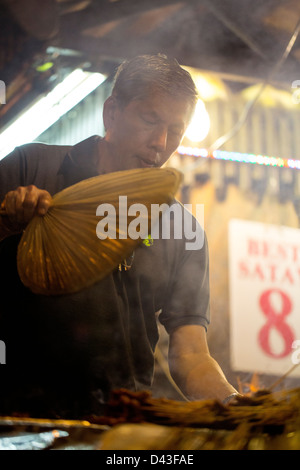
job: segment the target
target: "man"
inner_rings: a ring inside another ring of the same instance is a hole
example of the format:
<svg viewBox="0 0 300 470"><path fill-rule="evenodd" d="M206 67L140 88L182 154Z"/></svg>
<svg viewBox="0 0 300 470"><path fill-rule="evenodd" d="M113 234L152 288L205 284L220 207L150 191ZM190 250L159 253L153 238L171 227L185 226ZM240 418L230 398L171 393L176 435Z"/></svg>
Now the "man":
<svg viewBox="0 0 300 470"><path fill-rule="evenodd" d="M136 168L161 167L176 150L192 117L197 97L195 86L189 74L180 67L176 61L158 55L138 57L119 66L111 96L105 101L103 114L105 138L94 136L74 146L49 146L42 144L29 144L16 149L0 163L0 196L6 211L0 222L1 292L0 335L7 347L7 363L1 372L0 406L4 412L22 411L34 414L76 417L101 412L101 405L106 402L111 389L120 387L139 389L151 386L154 359L153 354L158 338L156 313L170 335L169 360L171 374L185 395L190 399L214 398L224 401L237 392L228 382L219 366L210 355L206 340L206 330L209 323L209 287L208 252L206 238L201 249L190 251L185 250L185 240L154 240L153 246L139 245L135 251L131 269L114 271L101 282L76 294L53 297L34 295L21 284L15 264L17 246L21 232L34 215L43 216L48 210L52 196L63 188L95 175Z"/></svg>

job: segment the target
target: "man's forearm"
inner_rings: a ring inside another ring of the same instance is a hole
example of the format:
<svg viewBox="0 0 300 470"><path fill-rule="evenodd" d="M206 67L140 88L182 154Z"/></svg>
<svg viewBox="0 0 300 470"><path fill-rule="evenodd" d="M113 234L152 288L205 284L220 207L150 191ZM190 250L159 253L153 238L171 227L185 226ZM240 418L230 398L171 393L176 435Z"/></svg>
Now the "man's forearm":
<svg viewBox="0 0 300 470"><path fill-rule="evenodd" d="M170 358L170 371L173 378L186 397L191 400L210 399L214 398L223 401L229 396L234 393L237 393L236 389L228 382L223 372L218 364L209 354L193 355L192 354L178 358Z"/></svg>

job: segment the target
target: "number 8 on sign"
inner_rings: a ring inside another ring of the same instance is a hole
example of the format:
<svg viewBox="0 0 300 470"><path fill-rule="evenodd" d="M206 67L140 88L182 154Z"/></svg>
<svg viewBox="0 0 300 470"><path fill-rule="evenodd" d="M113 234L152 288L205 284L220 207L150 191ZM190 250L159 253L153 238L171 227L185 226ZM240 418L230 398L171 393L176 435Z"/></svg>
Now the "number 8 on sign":
<svg viewBox="0 0 300 470"><path fill-rule="evenodd" d="M292 303L288 295L279 289L269 289L262 293L259 300L261 309L267 319L266 324L261 329L258 336L259 343L264 352L268 355L274 358L281 358L285 357L291 353L294 336L293 332L289 325L285 322L285 318L291 313L292 307ZM270 344L270 334L272 329L276 329L283 339L284 345L283 352L277 353L272 350ZM276 311L272 305L271 296L274 293L280 294L281 300L281 311Z"/></svg>

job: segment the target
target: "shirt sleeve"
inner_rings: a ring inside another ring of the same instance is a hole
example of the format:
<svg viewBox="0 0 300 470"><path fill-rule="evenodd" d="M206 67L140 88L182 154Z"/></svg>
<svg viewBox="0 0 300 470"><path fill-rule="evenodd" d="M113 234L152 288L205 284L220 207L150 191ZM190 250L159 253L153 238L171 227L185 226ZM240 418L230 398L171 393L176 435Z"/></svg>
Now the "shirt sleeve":
<svg viewBox="0 0 300 470"><path fill-rule="evenodd" d="M181 255L178 259L174 271L174 276L169 288L169 298L159 317L160 322L164 325L165 329L169 333L176 328L185 325L202 325L206 330L210 322L210 298L209 275L209 257L207 237L203 230L203 244L201 248L196 250L187 250L185 244L181 250Z"/></svg>
<svg viewBox="0 0 300 470"><path fill-rule="evenodd" d="M51 145L35 142L16 147L10 154L0 161L0 200L1 202L8 191L14 190L19 186L25 186L34 185L41 189L47 190L52 195L64 188L64 175L59 171L66 156L72 146L55 145Z"/></svg>
<svg viewBox="0 0 300 470"><path fill-rule="evenodd" d="M24 185L25 180L26 164L24 156L22 153L21 148L17 148L4 158L0 162L0 203L2 202L7 192L15 189L19 186Z"/></svg>

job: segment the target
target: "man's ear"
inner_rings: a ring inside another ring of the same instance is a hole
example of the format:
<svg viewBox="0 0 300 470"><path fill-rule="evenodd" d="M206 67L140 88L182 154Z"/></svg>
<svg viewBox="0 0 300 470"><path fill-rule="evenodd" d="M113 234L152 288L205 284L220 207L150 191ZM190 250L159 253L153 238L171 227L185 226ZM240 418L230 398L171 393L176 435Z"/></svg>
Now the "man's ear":
<svg viewBox="0 0 300 470"><path fill-rule="evenodd" d="M115 114L118 108L118 105L115 96L111 96L105 101L103 109L103 120L104 126L106 131L111 129L111 128L114 124L115 118Z"/></svg>

